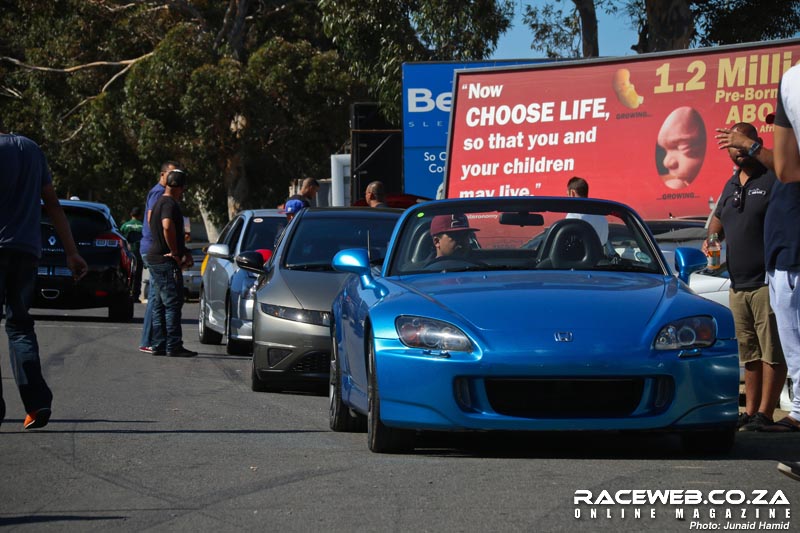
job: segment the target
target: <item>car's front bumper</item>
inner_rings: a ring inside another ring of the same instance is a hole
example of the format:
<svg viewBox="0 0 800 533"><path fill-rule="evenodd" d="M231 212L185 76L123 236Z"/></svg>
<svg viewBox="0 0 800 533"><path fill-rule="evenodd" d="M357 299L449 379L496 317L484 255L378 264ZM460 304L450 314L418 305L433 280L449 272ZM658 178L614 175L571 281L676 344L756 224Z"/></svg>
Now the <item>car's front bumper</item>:
<svg viewBox="0 0 800 533"><path fill-rule="evenodd" d="M580 359L559 354L537 354L526 357L521 354L438 357L405 348L397 340L375 339L382 421L389 426L420 429L445 430L629 430L690 429L732 427L738 415L738 358L734 340L719 341L715 347L696 357L679 358L675 352L632 354L609 354L605 357L594 355ZM578 398L564 393L565 388Z"/></svg>
<svg viewBox="0 0 800 533"><path fill-rule="evenodd" d="M331 343L329 327L310 324L277 318L262 313L258 318L260 322L253 334L253 368L260 378L274 380L327 381L329 372Z"/></svg>

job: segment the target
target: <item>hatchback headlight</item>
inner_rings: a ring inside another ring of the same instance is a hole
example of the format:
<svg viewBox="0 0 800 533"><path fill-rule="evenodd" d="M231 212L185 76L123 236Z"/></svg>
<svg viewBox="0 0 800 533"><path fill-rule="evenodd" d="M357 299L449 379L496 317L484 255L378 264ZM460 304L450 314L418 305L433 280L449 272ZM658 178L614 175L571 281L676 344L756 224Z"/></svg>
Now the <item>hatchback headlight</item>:
<svg viewBox="0 0 800 533"><path fill-rule="evenodd" d="M299 322L321 326L330 326L330 313L323 311L317 311L293 308L262 303L260 307L263 313L278 318Z"/></svg>
<svg viewBox="0 0 800 533"><path fill-rule="evenodd" d="M697 316L675 321L664 326L659 332L655 339L654 346L655 350L668 350L702 348L712 346L716 341L716 322L713 318L706 316Z"/></svg>
<svg viewBox="0 0 800 533"><path fill-rule="evenodd" d="M409 347L431 350L468 352L472 351L472 344L464 332L455 326L445 322L427 318L411 316L400 316L394 321L399 338L403 344Z"/></svg>

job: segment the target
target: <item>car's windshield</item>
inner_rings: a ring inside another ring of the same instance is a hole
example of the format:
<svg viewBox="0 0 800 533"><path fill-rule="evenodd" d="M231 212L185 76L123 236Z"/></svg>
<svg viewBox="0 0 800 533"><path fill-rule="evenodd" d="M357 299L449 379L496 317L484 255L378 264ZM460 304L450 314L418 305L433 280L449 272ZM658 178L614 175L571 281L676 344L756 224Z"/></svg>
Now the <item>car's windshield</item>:
<svg viewBox="0 0 800 533"><path fill-rule="evenodd" d="M282 216L278 217L273 216L265 217L256 216L252 218L246 228L243 241L242 242L241 251L252 251L260 249L273 249L277 235L286 223L285 217Z"/></svg>
<svg viewBox="0 0 800 533"><path fill-rule="evenodd" d="M426 272L481 270L573 270L641 272L664 274L664 269L659 255L638 218L629 210L617 204L584 200L533 198L522 199L488 199L484 201L446 202L415 208L415 213L405 219L388 270L389 276Z"/></svg>
<svg viewBox="0 0 800 533"><path fill-rule="evenodd" d="M326 217L316 218L309 216L300 220L286 251L284 264L286 268L301 270L332 270L331 262L335 254L344 249L353 248L368 248L372 263L382 262L396 221L396 217L352 216L338 218Z"/></svg>

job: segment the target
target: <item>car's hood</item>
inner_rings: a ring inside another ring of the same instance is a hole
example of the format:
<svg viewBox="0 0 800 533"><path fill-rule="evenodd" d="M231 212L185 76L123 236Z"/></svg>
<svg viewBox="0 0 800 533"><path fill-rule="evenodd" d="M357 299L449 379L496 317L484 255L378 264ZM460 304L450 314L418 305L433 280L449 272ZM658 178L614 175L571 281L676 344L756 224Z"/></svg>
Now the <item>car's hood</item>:
<svg viewBox="0 0 800 533"><path fill-rule="evenodd" d="M664 278L656 275L622 275L610 273L552 272L517 272L501 273L487 273L450 274L415 276L399 282L408 290L438 306L447 314L458 316L482 331L506 332L510 335L517 335L532 328L542 328L550 331L584 329L608 331L624 328L630 331L642 331L664 298L665 290Z"/></svg>
<svg viewBox="0 0 800 533"><path fill-rule="evenodd" d="M297 271L281 269L280 278L272 281L277 282L283 282L284 287L299 304L302 309L324 311L329 311L333 300L342 284L349 274L330 271L319 272L315 271ZM288 302L280 301L275 303L283 305L292 305Z"/></svg>

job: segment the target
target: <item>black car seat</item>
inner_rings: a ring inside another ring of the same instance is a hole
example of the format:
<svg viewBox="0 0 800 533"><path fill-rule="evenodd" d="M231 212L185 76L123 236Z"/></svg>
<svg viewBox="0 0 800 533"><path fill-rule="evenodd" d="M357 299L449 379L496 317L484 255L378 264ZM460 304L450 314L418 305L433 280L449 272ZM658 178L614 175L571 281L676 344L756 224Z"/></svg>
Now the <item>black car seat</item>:
<svg viewBox="0 0 800 533"><path fill-rule="evenodd" d="M552 225L538 252L538 269L586 269L594 267L604 256L603 247L593 226L584 220L576 219L563 219Z"/></svg>

